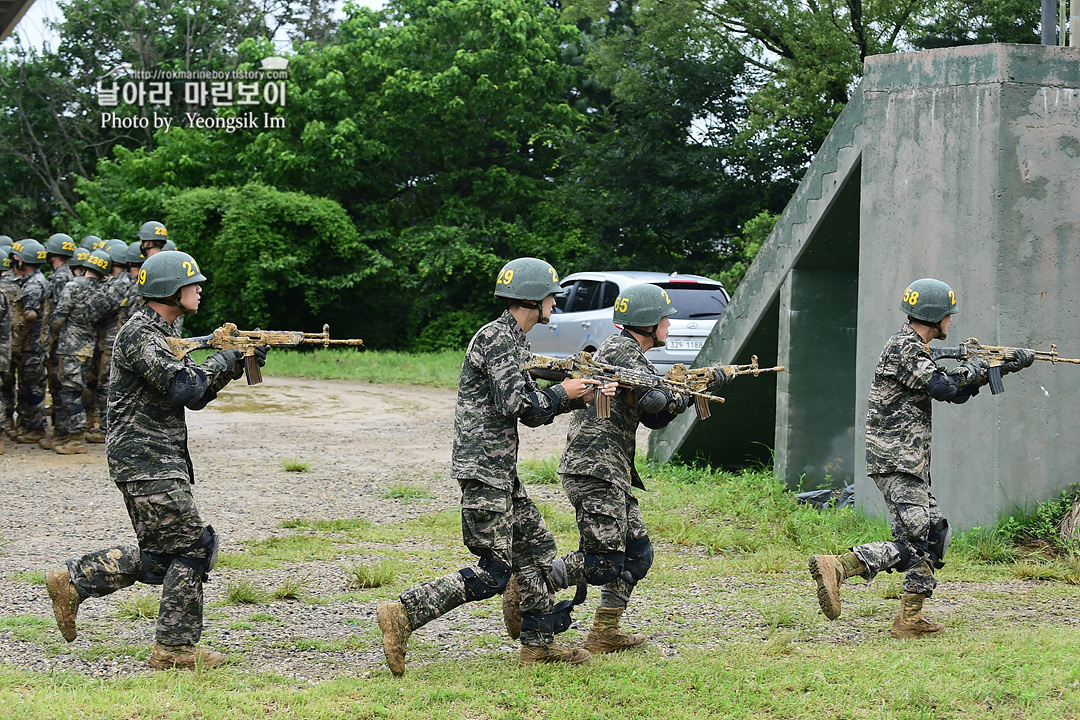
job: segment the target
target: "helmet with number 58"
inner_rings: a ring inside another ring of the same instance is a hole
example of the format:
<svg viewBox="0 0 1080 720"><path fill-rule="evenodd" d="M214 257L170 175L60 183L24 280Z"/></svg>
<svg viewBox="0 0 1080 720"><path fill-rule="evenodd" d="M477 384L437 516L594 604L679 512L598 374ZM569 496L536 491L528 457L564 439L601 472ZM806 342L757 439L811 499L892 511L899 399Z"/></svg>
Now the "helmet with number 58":
<svg viewBox="0 0 1080 720"><path fill-rule="evenodd" d="M949 285L939 280L931 278L924 278L912 282L905 290L899 307L910 317L925 323L932 324L938 323L947 316L958 313L956 294Z"/></svg>

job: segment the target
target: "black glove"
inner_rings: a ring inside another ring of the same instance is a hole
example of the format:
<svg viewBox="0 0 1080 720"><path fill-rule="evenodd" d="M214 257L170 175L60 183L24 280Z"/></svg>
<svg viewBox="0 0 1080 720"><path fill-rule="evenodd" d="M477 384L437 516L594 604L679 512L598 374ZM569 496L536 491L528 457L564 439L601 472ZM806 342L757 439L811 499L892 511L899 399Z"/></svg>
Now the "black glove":
<svg viewBox="0 0 1080 720"><path fill-rule="evenodd" d="M262 345L254 347L253 356L258 366L263 368L265 365L266 359L270 346L268 345Z"/></svg>
<svg viewBox="0 0 1080 720"><path fill-rule="evenodd" d="M950 374L958 379L960 387L971 386L979 387L988 383L988 366L984 363L980 361L971 361L960 365Z"/></svg>
<svg viewBox="0 0 1080 720"><path fill-rule="evenodd" d="M669 405L669 395L660 389L652 388L639 397L638 402L638 407L641 412L653 414L663 411Z"/></svg>
<svg viewBox="0 0 1080 720"><path fill-rule="evenodd" d="M716 392L730 383L733 378L721 367L714 367L712 370L713 379L709 384L707 388L709 392Z"/></svg>
<svg viewBox="0 0 1080 720"><path fill-rule="evenodd" d="M225 350L220 350L210 356L206 362L214 364L220 368L222 372L233 379L237 379L243 375L243 365L241 362L242 355L240 351L233 349L227 349Z"/></svg>
<svg viewBox="0 0 1080 720"><path fill-rule="evenodd" d="M671 393L671 399L666 409L670 412L677 415L681 413L687 409L690 403L690 396L682 393Z"/></svg>
<svg viewBox="0 0 1080 720"><path fill-rule="evenodd" d="M1034 351L1027 349L1017 349L1015 353L1015 359L1007 361L1002 365L1002 373L1007 374L1019 371L1030 366L1035 361L1035 355Z"/></svg>

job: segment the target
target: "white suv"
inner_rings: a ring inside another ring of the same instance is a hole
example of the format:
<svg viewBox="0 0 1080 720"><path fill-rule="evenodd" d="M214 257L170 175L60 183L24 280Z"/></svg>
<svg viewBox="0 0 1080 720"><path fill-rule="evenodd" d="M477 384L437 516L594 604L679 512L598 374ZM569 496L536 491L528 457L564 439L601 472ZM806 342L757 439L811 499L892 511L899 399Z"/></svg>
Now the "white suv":
<svg viewBox="0 0 1080 720"><path fill-rule="evenodd" d="M667 291L677 312L669 317L670 325L669 336L665 347L648 351L647 356L662 374L676 363L691 364L730 298L721 282L701 276L644 272L613 272L583 272L571 274L561 281L563 292L557 296L556 308L548 325L537 325L527 334L532 352L559 357L565 357L583 350L591 352L596 350L607 336L620 332L613 322L613 305L622 290L635 284L652 283Z"/></svg>

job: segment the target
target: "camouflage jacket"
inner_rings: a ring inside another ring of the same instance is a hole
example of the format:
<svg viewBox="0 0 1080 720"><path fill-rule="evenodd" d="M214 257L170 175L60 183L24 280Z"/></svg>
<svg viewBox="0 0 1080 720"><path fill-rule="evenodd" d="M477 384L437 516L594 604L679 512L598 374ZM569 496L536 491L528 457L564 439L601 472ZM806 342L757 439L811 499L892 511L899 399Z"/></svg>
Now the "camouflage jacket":
<svg viewBox="0 0 1080 720"><path fill-rule="evenodd" d="M560 384L540 393L534 379L522 368L523 352L529 350L525 334L508 310L498 318L485 325L474 335L466 351L460 376L455 413L451 474L453 479L475 479L509 492L515 483L518 452L518 418L541 410L549 416L583 406L581 400L570 402Z"/></svg>
<svg viewBox="0 0 1080 720"><path fill-rule="evenodd" d="M48 278L42 326L46 329L49 325L51 317L62 297L64 289L75 277L67 263L63 263L57 268L53 269Z"/></svg>
<svg viewBox="0 0 1080 720"><path fill-rule="evenodd" d="M231 379L221 366L214 362L214 356L198 366L188 357L177 359L169 349L165 338L175 333L165 320L152 309L144 307L136 311L117 335L113 350L108 408L108 428L106 450L111 477L116 482L143 482L139 495L166 489L177 481L194 482L193 470L188 449L185 407L172 402L170 391L178 374L186 374L188 385L196 378L204 378L210 387L197 404L194 400L189 406L201 408Z"/></svg>
<svg viewBox="0 0 1080 720"><path fill-rule="evenodd" d="M11 315L7 296L4 292L0 292L0 374L6 373L9 368L12 348L11 345Z"/></svg>
<svg viewBox="0 0 1080 720"><path fill-rule="evenodd" d="M65 287L63 294L51 317L48 329L48 341L56 340L56 354L77 356L85 359L93 356L96 344L96 325L104 315L107 309L107 301L103 288L103 281L88 274L76 278Z"/></svg>
<svg viewBox="0 0 1080 720"><path fill-rule="evenodd" d="M635 468L636 432L643 415L637 407L637 398L632 389L618 387L610 403L610 417L603 419L596 418L590 409L576 410L571 416L566 446L558 468L558 473L587 475L600 478L627 490L633 485L643 487ZM599 362L654 374L658 373L630 333L624 331L620 334L608 336L594 354L594 359ZM666 422L656 420L662 415L652 415L648 427L660 427L667 424L673 416L663 412Z"/></svg>
<svg viewBox="0 0 1080 720"><path fill-rule="evenodd" d="M110 276L103 281L103 289L107 303L107 311L98 322L98 334L105 344L106 349L111 347L119 327L122 322L121 315L126 321L128 301L128 290L135 284L129 273L125 271Z"/></svg>
<svg viewBox="0 0 1080 720"><path fill-rule="evenodd" d="M138 291L138 283L133 280L126 291L126 297L127 303L122 309L119 323L120 327L146 303Z"/></svg>
<svg viewBox="0 0 1080 720"><path fill-rule="evenodd" d="M45 277L38 269L28 275L14 280L18 290L17 309L13 312L12 335L12 344L13 352L22 352L26 356L43 356L45 351L40 337L47 285ZM28 313L35 313L37 318L29 319Z"/></svg>
<svg viewBox="0 0 1080 720"><path fill-rule="evenodd" d="M928 392L928 384L934 372L940 369L929 356L923 339L906 323L885 345L876 368L870 393L866 427L866 462L868 474L904 472L930 482L932 415L932 401Z"/></svg>

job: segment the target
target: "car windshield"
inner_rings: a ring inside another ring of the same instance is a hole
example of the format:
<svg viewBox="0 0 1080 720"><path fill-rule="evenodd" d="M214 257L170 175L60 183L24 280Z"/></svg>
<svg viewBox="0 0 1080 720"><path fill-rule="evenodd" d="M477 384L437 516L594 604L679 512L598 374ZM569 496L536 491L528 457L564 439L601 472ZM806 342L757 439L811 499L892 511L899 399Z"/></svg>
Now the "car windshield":
<svg viewBox="0 0 1080 720"><path fill-rule="evenodd" d="M720 315L726 306L727 300L722 289L705 286L695 286L666 284L662 285L668 293L677 311L671 318L678 319L716 318Z"/></svg>

